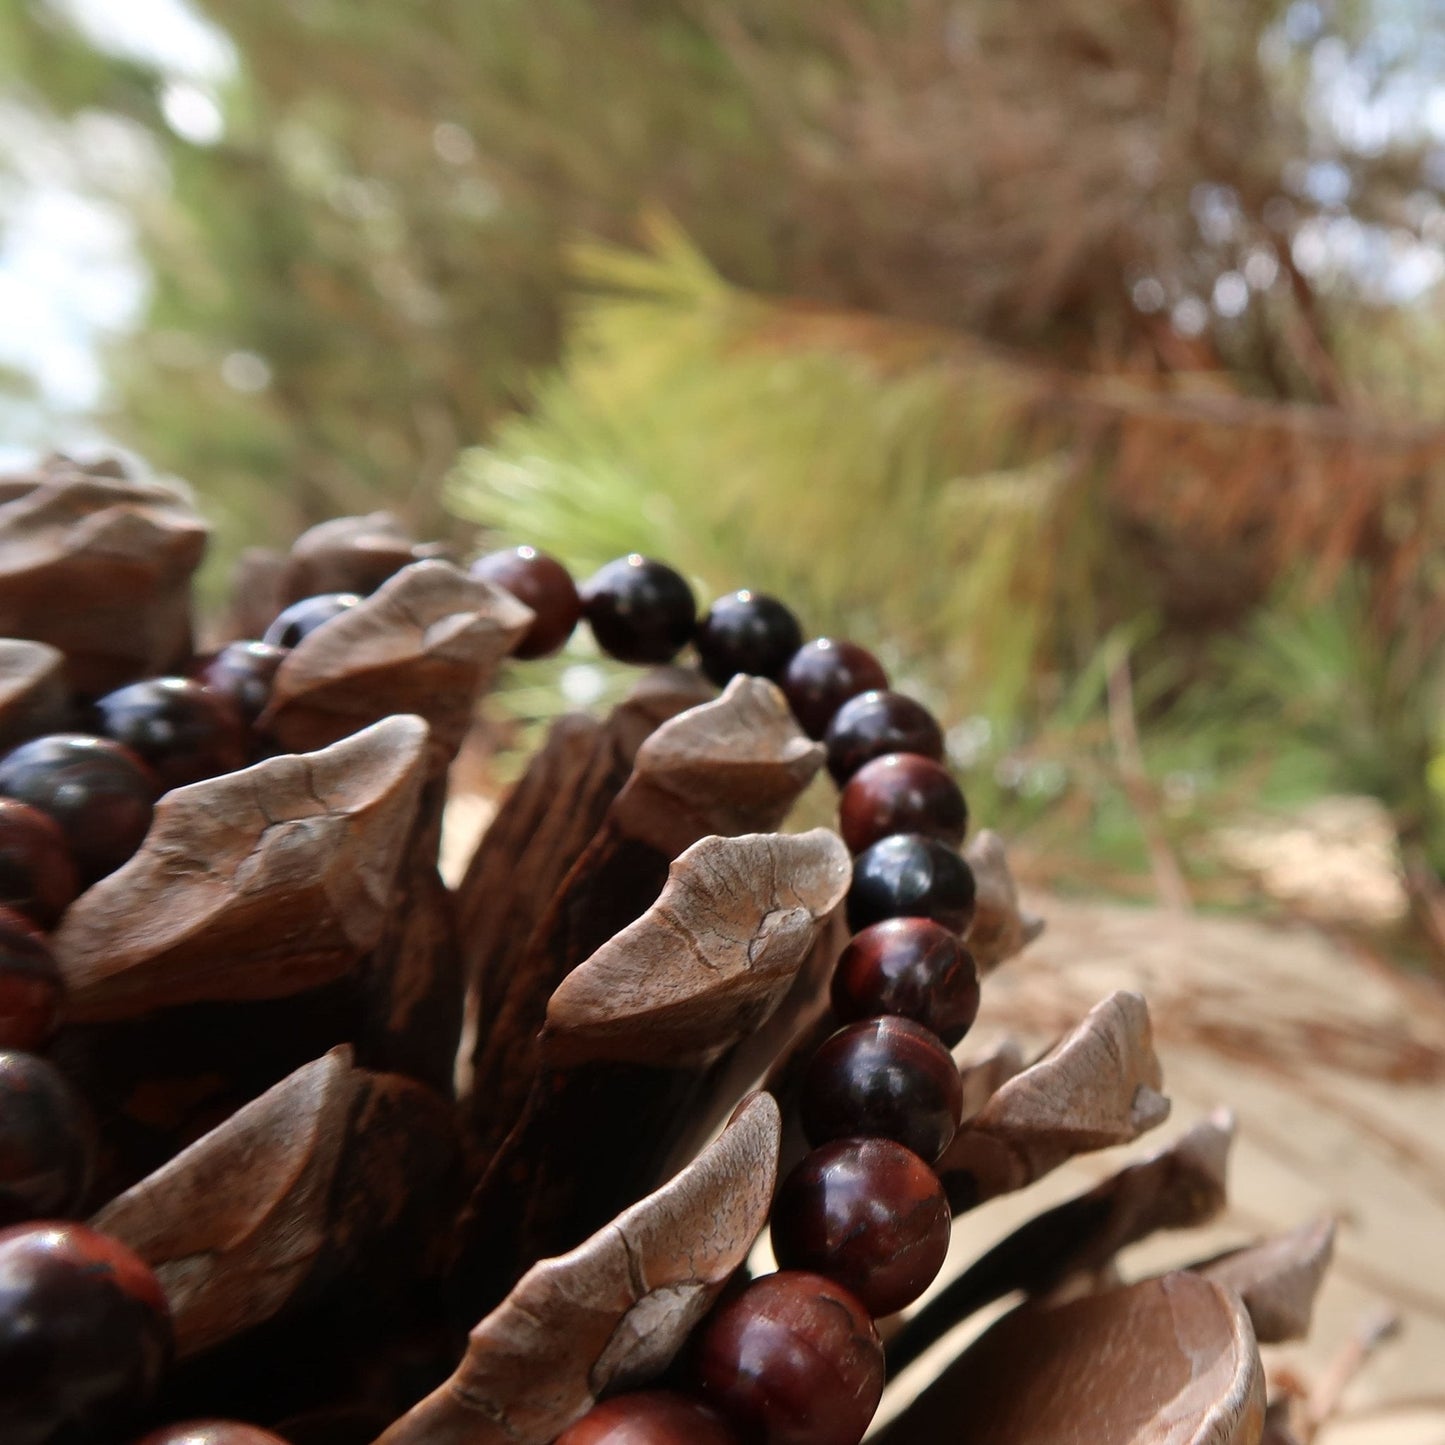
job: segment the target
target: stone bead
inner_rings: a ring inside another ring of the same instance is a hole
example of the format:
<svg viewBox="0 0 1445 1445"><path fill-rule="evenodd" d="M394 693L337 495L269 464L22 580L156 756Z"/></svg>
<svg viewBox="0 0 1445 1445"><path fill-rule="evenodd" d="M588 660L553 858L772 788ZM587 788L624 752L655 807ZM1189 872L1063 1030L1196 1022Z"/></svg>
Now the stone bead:
<svg viewBox="0 0 1445 1445"><path fill-rule="evenodd" d="M773 1206L771 1231L774 1252L782 1268L817 1272L843 1286L876 1317L892 1314L916 1300L938 1274L947 1252L952 1215L940 1180L920 1157L891 1140L854 1138L835 1141L812 1150L781 1184Z"/></svg>
<svg viewBox="0 0 1445 1445"><path fill-rule="evenodd" d="M318 628L361 602L362 598L354 592L320 594L302 599L285 608L267 628L262 640L267 644L285 649L292 649Z"/></svg>
<svg viewBox="0 0 1445 1445"><path fill-rule="evenodd" d="M659 1390L620 1395L599 1404L557 1438L556 1445L738 1445L737 1438L714 1410L697 1400L676 1392Z"/></svg>
<svg viewBox="0 0 1445 1445"><path fill-rule="evenodd" d="M472 577L506 591L531 610L535 616L527 630L513 647L513 656L527 661L557 652L566 643L582 614L582 603L573 579L565 567L553 557L527 545L490 553L474 561L469 570Z"/></svg>
<svg viewBox="0 0 1445 1445"><path fill-rule="evenodd" d="M249 739L240 714L227 700L194 680L180 677L161 677L130 684L102 697L94 704L99 734L126 747L150 767L166 790L236 770L248 763Z"/></svg>
<svg viewBox="0 0 1445 1445"><path fill-rule="evenodd" d="M0 1048L32 1051L44 1045L56 1029L63 1003L64 989L61 974L49 946L26 917L0 908Z"/></svg>
<svg viewBox="0 0 1445 1445"><path fill-rule="evenodd" d="M943 764L916 754L892 753L874 759L860 768L844 786L839 800L839 831L848 848L856 855L887 836L900 833L915 833L933 837L951 847L960 846L966 833L968 814L963 792Z"/></svg>
<svg viewBox="0 0 1445 1445"><path fill-rule="evenodd" d="M890 917L927 917L962 935L972 920L975 906L976 884L971 868L957 852L932 838L914 834L899 834L883 839L857 856L847 903L848 925L855 932Z"/></svg>
<svg viewBox="0 0 1445 1445"><path fill-rule="evenodd" d="M170 1315L159 1282L145 1263L118 1241L78 1224L47 1222L0 1231L0 1439L7 1445L67 1445L73 1441L114 1438L154 1393L172 1350Z"/></svg>
<svg viewBox="0 0 1445 1445"><path fill-rule="evenodd" d="M280 1437L258 1426L230 1420L197 1420L169 1425L144 1436L136 1445L288 1445Z"/></svg>
<svg viewBox="0 0 1445 1445"><path fill-rule="evenodd" d="M0 1050L0 1226L41 1218L60 1218L74 1213L84 1201L91 1174L95 1141L93 1124L79 1096L56 1067L47 1060L28 1052Z"/></svg>
<svg viewBox="0 0 1445 1445"><path fill-rule="evenodd" d="M863 1306L833 1281L809 1272L782 1271L760 1278L718 1306L696 1335L695 1368L700 1390L748 1441L766 1445L858 1445L872 1420L882 1393L886 1369L881 1342Z"/></svg>
<svg viewBox="0 0 1445 1445"><path fill-rule="evenodd" d="M797 618L784 604L771 596L743 589L716 600L697 626L695 641L703 673L720 688L737 674L779 680L802 644L802 631Z"/></svg>
<svg viewBox="0 0 1445 1445"><path fill-rule="evenodd" d="M885 690L874 690L857 695L839 707L825 734L829 770L839 785L846 783L866 762L889 753L909 753L940 762L944 756L944 738L939 724L922 704L903 694Z"/></svg>
<svg viewBox="0 0 1445 1445"><path fill-rule="evenodd" d="M885 1014L912 1019L937 1034L949 1048L963 1039L976 1017L981 997L975 960L955 933L930 919L904 917L877 923L856 934L839 957L832 981L831 998L835 1015L844 1022Z"/></svg>
<svg viewBox="0 0 1445 1445"><path fill-rule="evenodd" d="M810 737L822 739L837 712L850 699L863 693L888 689L889 681L885 670L873 654L852 641L818 637L806 643L794 653L783 675L782 685L797 722Z"/></svg>
<svg viewBox="0 0 1445 1445"><path fill-rule="evenodd" d="M658 665L670 662L692 637L696 621L696 604L690 585L678 572L660 562L634 554L606 563L581 589L583 609L600 649L624 663Z"/></svg>
<svg viewBox="0 0 1445 1445"><path fill-rule="evenodd" d="M0 798L0 906L13 909L46 928L53 927L79 892L79 880L62 830L49 815L14 799Z"/></svg>
<svg viewBox="0 0 1445 1445"><path fill-rule="evenodd" d="M79 733L50 734L21 745L0 761L0 793L31 805L50 816L63 832L81 882L85 887L119 867L137 850L149 827L154 800L161 788L151 770L130 750L110 740Z"/></svg>
<svg viewBox="0 0 1445 1445"><path fill-rule="evenodd" d="M884 1016L847 1025L821 1044L806 1070L800 1101L802 1123L810 1144L817 1146L838 1139L859 1136L890 1138L931 1163L939 1157L951 1141L961 1120L963 1101L961 1077L951 1055L937 1035L909 1019Z"/></svg>
<svg viewBox="0 0 1445 1445"><path fill-rule="evenodd" d="M245 640L230 643L206 662L198 680L211 692L229 701L246 725L254 725L269 703L277 670L288 654L287 649L257 640Z"/></svg>

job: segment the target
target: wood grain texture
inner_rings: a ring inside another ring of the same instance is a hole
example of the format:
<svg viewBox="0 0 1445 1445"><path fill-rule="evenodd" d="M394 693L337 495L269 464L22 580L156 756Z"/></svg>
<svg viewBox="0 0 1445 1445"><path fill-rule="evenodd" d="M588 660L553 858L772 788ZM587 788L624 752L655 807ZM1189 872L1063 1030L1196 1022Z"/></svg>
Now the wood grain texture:
<svg viewBox="0 0 1445 1445"><path fill-rule="evenodd" d="M289 653L277 671L270 701L257 725L291 751L308 751L329 745L390 714L407 713L423 717L430 728L429 769L432 776L444 774L472 721L475 703L530 620L532 613L508 594L473 579L448 562L429 560L410 564L381 585L374 594L309 634Z"/></svg>
<svg viewBox="0 0 1445 1445"><path fill-rule="evenodd" d="M319 523L300 534L293 543L278 582L279 609L304 598L326 593L351 592L367 596L412 562L444 556L445 549L439 544L416 542L393 514L380 511L364 515L337 517Z"/></svg>
<svg viewBox="0 0 1445 1445"><path fill-rule="evenodd" d="M780 1117L770 1096L758 1093L743 1103L721 1136L681 1173L567 1254L535 1264L496 1309L472 1331L465 1357L449 1380L385 1432L376 1445L545 1445L588 1410L602 1392L644 1384L665 1369L725 1282L743 1261L766 1220L776 1178Z"/></svg>
<svg viewBox="0 0 1445 1445"><path fill-rule="evenodd" d="M53 456L29 472L0 478L0 635L46 642L66 655L72 683L83 696L96 696L134 679L175 669L188 657L191 640L190 578L204 555L209 531L180 491L159 482L126 480L111 466L87 471L65 458Z"/></svg>
<svg viewBox="0 0 1445 1445"><path fill-rule="evenodd" d="M1163 1075L1153 1045L1147 1006L1139 995L1119 990L1100 1003L1048 1055L1003 1084L955 1138L936 1166L956 1211L1027 1185L1075 1155L1129 1142L1166 1119L1170 1102L1159 1093Z"/></svg>
<svg viewBox="0 0 1445 1445"><path fill-rule="evenodd" d="M983 829L969 841L962 851L974 874L977 889L975 912L966 940L981 974L986 974L1018 953L1042 933L1045 925L1043 919L1021 908L1016 884L1008 864L1005 845L998 833Z"/></svg>
<svg viewBox="0 0 1445 1445"><path fill-rule="evenodd" d="M1309 1221L1290 1231L1245 1248L1209 1259L1190 1268L1204 1277L1239 1294L1261 1343L1274 1344L1304 1339L1309 1333L1315 1300L1332 1257L1336 1228L1333 1219Z"/></svg>
<svg viewBox="0 0 1445 1445"><path fill-rule="evenodd" d="M874 1438L881 1445L912 1445L940 1440L956 1445L1171 1445L1258 1445L1265 1423L1265 1377L1248 1317L1234 1292L1188 1273L1175 1273L1056 1306L1026 1305L1008 1314L975 1342Z"/></svg>
<svg viewBox="0 0 1445 1445"><path fill-rule="evenodd" d="M274 998L297 993L346 974L381 938L422 786L428 729L419 718L398 715L316 753L275 757L245 770L174 790L159 801L147 840L129 863L80 896L51 941L69 991L69 1015L73 1022L121 1018L183 1003Z"/></svg>

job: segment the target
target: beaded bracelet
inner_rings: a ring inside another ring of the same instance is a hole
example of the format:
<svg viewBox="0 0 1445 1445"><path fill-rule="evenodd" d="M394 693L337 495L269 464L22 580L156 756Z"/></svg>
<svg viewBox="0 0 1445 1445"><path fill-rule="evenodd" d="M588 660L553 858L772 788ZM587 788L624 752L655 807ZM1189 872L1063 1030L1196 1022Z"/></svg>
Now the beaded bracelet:
<svg viewBox="0 0 1445 1445"><path fill-rule="evenodd" d="M480 558L471 574L516 596L534 615L512 652L522 660L555 653L585 616L603 653L626 663L664 664L692 642L704 674L720 687L739 672L777 682L805 733L824 742L829 770L840 787L839 829L856 862L846 913L854 937L839 959L832 986L833 1013L845 1025L817 1050L801 1086L801 1120L812 1149L777 1190L771 1236L780 1271L752 1282L713 1312L696 1337L694 1397L655 1391L608 1400L560 1437L564 1443L754 1438L817 1445L860 1441L881 1398L885 1361L873 1320L911 1304L935 1278L947 1250L951 1211L932 1167L960 1124L963 1091L949 1050L971 1027L980 999L976 967L960 939L974 913L974 876L958 852L968 821L965 798L945 768L942 730L921 703L889 689L885 669L858 644L825 638L804 642L798 619L777 599L743 590L718 600L699 621L687 580L664 564L634 555L607 564L579 590L556 560L525 546ZM62 1005L60 977L42 938L79 891L121 865L142 842L159 792L244 766L258 751L252 726L265 709L273 676L290 648L362 599L336 592L303 599L279 613L261 640L232 643L198 665L195 677L148 678L101 697L84 717L92 732L53 733L23 744L0 761L0 1096L27 1093L22 1137L0 1163L0 1222L65 1217L83 1197L93 1145L79 1104L59 1070L33 1053L53 1032ZM88 1271L105 1276L92 1301L114 1343L112 1385L124 1395L152 1383L164 1357L164 1300L152 1273L118 1243L77 1224L1 1243L13 1267L41 1279Z"/></svg>

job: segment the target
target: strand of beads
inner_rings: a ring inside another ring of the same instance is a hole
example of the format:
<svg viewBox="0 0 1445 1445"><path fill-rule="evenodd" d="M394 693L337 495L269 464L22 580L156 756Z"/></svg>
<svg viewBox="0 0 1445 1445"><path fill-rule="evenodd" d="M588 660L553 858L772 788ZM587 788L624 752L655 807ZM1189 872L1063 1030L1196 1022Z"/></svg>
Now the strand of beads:
<svg viewBox="0 0 1445 1445"><path fill-rule="evenodd" d="M858 1445L876 1410L886 1374L882 1346L873 1322L914 1302L938 1274L947 1251L951 1216L941 1183L931 1167L952 1140L962 1113L961 1079L949 1051L972 1024L980 1000L976 966L960 940L974 911L974 876L958 852L969 820L964 796L942 763L945 743L938 723L919 702L892 690L878 660L853 642L822 638L805 643L796 617L777 599L744 590L721 599L698 621L686 580L661 563L635 556L609 563L578 591L553 560L526 548L481 559L472 572L513 592L538 614L523 647L561 646L580 616L588 620L603 651L626 662L666 663L691 639L704 673L720 686L740 672L779 683L801 727L825 743L829 770L840 786L840 832L856 859L846 915L854 936L838 962L832 986L833 1011L843 1025L810 1060L800 1095L802 1122L811 1150L783 1182L774 1201L770 1234L780 1270L748 1284L714 1310L693 1341L690 1394L651 1390L606 1401L565 1432L558 1445L721 1445L741 1439L767 1445Z"/></svg>

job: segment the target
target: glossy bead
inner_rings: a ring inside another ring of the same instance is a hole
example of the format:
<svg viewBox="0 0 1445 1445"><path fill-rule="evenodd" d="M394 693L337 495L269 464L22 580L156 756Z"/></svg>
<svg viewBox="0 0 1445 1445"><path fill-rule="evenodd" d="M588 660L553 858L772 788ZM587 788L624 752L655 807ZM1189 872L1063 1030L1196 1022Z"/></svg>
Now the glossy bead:
<svg viewBox="0 0 1445 1445"><path fill-rule="evenodd" d="M165 1299L154 1273L121 1242L80 1225L49 1222L0 1231L0 1439L7 1445L71 1445L72 1440L114 1439L125 1423L153 1395L171 1353L171 1327Z"/></svg>
<svg viewBox="0 0 1445 1445"><path fill-rule="evenodd" d="M863 1306L844 1289L817 1274L785 1270L756 1280L715 1310L696 1335L695 1371L701 1392L749 1440L765 1445L858 1445L872 1420L883 1391L885 1368L882 1344Z"/></svg>
<svg viewBox="0 0 1445 1445"><path fill-rule="evenodd" d="M813 1146L856 1135L892 1139L929 1162L936 1160L950 1143L961 1119L963 1102L961 1077L952 1057L937 1035L911 1020L886 1016L850 1024L829 1037L817 1050L806 1072L800 1099L802 1125Z"/></svg>
<svg viewBox="0 0 1445 1445"><path fill-rule="evenodd" d="M852 641L818 638L804 644L790 660L782 679L782 687L797 721L807 734L816 739L823 738L834 716L845 702L862 693L888 689L889 681L885 670L873 654Z"/></svg>
<svg viewBox="0 0 1445 1445"><path fill-rule="evenodd" d="M969 819L963 793L947 769L941 763L916 754L892 753L873 759L858 770L843 787L839 803L839 831L849 849L857 854L887 836L898 833L922 833L955 848L962 843Z"/></svg>
<svg viewBox="0 0 1445 1445"><path fill-rule="evenodd" d="M853 878L847 901L848 927L855 932L887 918L905 916L930 918L962 935L974 914L976 885L971 868L957 852L934 839L915 834L897 834L881 840L855 858Z"/></svg>
<svg viewBox="0 0 1445 1445"><path fill-rule="evenodd" d="M144 1436L136 1445L288 1445L280 1437L258 1426L227 1420L197 1420L169 1425Z"/></svg>
<svg viewBox="0 0 1445 1445"><path fill-rule="evenodd" d="M581 589L584 613L602 650L622 663L661 664L669 662L692 637L696 619L696 603L690 586L679 573L662 563L633 554L605 564Z"/></svg>
<svg viewBox="0 0 1445 1445"><path fill-rule="evenodd" d="M902 693L875 690L860 694L840 706L825 734L829 770L840 785L848 781L864 764L877 757L893 753L915 754L940 762L944 756L944 740L939 724L922 704Z"/></svg>
<svg viewBox="0 0 1445 1445"><path fill-rule="evenodd" d="M0 1049L36 1050L51 1037L58 1022L63 1000L63 984L59 969L46 941L23 916L0 908Z"/></svg>
<svg viewBox="0 0 1445 1445"><path fill-rule="evenodd" d="M513 656L525 660L543 657L559 650L570 636L582 612L582 603L571 575L556 559L529 546L521 546L485 555L473 562L469 570L472 577L508 592L533 612L533 621L513 648Z"/></svg>
<svg viewBox="0 0 1445 1445"><path fill-rule="evenodd" d="M835 1015L844 1022L886 1014L911 1019L936 1033L949 1048L961 1041L975 1020L981 999L976 963L957 935L940 924L926 918L893 918L866 928L854 936L838 960L832 982L831 1000Z"/></svg>
<svg viewBox="0 0 1445 1445"><path fill-rule="evenodd" d="M556 1445L737 1445L737 1438L714 1410L699 1401L673 1391L648 1391L617 1396L599 1404L557 1438ZM196 1445L213 1445L210 1441Z"/></svg>
<svg viewBox="0 0 1445 1445"><path fill-rule="evenodd" d="M318 628L362 601L361 597L353 593L342 592L321 594L303 599L290 605L277 615L264 634L262 640L268 644L285 649L292 649Z"/></svg>
<svg viewBox="0 0 1445 1445"><path fill-rule="evenodd" d="M94 705L100 734L128 748L152 769L166 790L240 769L248 762L248 738L240 716L230 703L195 680L180 677L161 677L130 684L99 699Z"/></svg>
<svg viewBox="0 0 1445 1445"><path fill-rule="evenodd" d="M807 1154L780 1185L772 1211L771 1236L774 1252L782 1268L814 1271L844 1286L875 1318L893 1313L917 1299L937 1275L947 1253L951 1219L949 1205L938 1177L920 1157L889 1139L851 1138L828 1143Z"/></svg>
<svg viewBox="0 0 1445 1445"><path fill-rule="evenodd" d="M79 892L79 879L64 836L57 823L43 812L13 799L0 798L0 906L14 909L47 928L54 925Z"/></svg>
<svg viewBox="0 0 1445 1445"><path fill-rule="evenodd" d="M64 834L82 884L87 886L120 866L137 850L150 824L153 802L160 789L158 779L134 753L113 741L79 733L51 734L25 743L0 760L0 793L31 805L53 818Z"/></svg>
<svg viewBox="0 0 1445 1445"><path fill-rule="evenodd" d="M49 1061L31 1053L0 1050L0 1224L8 1225L34 1219L67 1217L82 1205L90 1181L95 1142L94 1127L82 1100L57 1068Z"/></svg>
<svg viewBox="0 0 1445 1445"><path fill-rule="evenodd" d="M716 600L697 626L695 641L703 673L720 688L738 674L778 680L802 644L802 631L796 616L781 602L770 596L745 589Z"/></svg>
<svg viewBox="0 0 1445 1445"><path fill-rule="evenodd" d="M248 726L254 724L269 703L276 672L288 654L285 648L254 640L231 642L206 663L198 679L207 690L227 700Z"/></svg>

